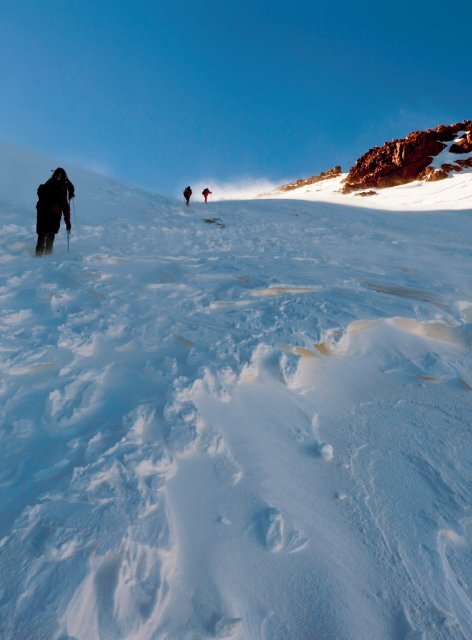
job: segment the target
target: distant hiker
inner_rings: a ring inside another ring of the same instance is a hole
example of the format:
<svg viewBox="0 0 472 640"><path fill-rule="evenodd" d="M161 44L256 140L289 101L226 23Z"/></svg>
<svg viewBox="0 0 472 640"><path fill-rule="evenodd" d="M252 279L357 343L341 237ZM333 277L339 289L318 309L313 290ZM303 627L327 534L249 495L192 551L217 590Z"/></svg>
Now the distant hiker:
<svg viewBox="0 0 472 640"><path fill-rule="evenodd" d="M192 194L192 190L190 186L187 186L185 190L183 192L186 202L186 206L190 206L189 205L190 198Z"/></svg>
<svg viewBox="0 0 472 640"><path fill-rule="evenodd" d="M64 169L59 167L53 171L52 177L47 180L44 184L40 184L37 190L38 200L36 207L37 211L37 220L36 231L38 236L36 248L36 256L52 253L55 236L59 230L60 226L61 217L63 214L68 234L71 229L69 200L75 196L74 185L70 182Z"/></svg>
<svg viewBox="0 0 472 640"><path fill-rule="evenodd" d="M212 194L212 193L208 187L202 191L202 196L203 194L205 202L206 204L209 195Z"/></svg>

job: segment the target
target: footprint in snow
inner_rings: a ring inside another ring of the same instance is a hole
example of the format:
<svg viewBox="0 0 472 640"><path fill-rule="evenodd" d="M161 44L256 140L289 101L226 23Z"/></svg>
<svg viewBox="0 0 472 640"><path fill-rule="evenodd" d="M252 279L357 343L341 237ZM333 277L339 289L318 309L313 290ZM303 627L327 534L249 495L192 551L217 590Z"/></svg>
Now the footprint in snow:
<svg viewBox="0 0 472 640"><path fill-rule="evenodd" d="M233 636L237 633L241 631L241 619L224 616L217 618L214 624L213 629L213 637L221 639L234 637Z"/></svg>
<svg viewBox="0 0 472 640"><path fill-rule="evenodd" d="M304 535L299 531L287 527L285 520L281 512L276 507L268 507L259 513L258 520L260 538L264 546L273 553L284 551L288 553L293 553L301 550L306 547L308 541Z"/></svg>
<svg viewBox="0 0 472 640"><path fill-rule="evenodd" d="M84 418L90 415L100 407L104 381L108 372L109 367L105 367L102 371L96 370L85 371L74 380L67 383L62 387L53 389L48 396L45 408L45 414L50 424L56 427L63 428L69 427L77 424Z"/></svg>

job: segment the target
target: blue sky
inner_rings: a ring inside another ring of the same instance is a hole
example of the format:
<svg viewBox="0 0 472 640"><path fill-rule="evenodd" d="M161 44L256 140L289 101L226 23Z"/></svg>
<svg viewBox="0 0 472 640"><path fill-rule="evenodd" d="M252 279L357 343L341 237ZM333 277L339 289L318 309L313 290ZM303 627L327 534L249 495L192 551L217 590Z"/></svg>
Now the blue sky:
<svg viewBox="0 0 472 640"><path fill-rule="evenodd" d="M287 1L209 0L193 1L173 0L17 0L0 5L0 88L0 137L74 163L102 170L118 178L167 194L177 194L189 183L204 180L226 182L243 179L267 179L278 184L283 179L305 177L340 163L345 171L369 148L413 131L472 117L472 56L466 25L471 13L470 0L399 0L386 4L373 0Z"/></svg>

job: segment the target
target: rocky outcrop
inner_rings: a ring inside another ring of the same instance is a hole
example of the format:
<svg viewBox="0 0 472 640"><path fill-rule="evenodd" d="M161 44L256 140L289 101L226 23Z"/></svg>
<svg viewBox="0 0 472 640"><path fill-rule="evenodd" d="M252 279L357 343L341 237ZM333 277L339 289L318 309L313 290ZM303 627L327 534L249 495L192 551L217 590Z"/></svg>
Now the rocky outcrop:
<svg viewBox="0 0 472 640"><path fill-rule="evenodd" d="M276 189L276 191L285 192L300 188L306 186L314 184L318 182L337 177L342 173L341 166L336 166L331 169L325 171L318 175L315 175L305 179L300 179L290 183L281 186Z"/></svg>
<svg viewBox="0 0 472 640"><path fill-rule="evenodd" d="M428 166L418 175L418 180L429 182L437 181L442 179L447 178L449 172L455 169L451 165L444 165L446 168L443 169L442 167L438 169ZM457 169L460 170L460 168Z"/></svg>
<svg viewBox="0 0 472 640"><path fill-rule="evenodd" d="M377 192L373 190L368 190L370 191L361 191L354 194L355 196L364 197L372 196L377 195Z"/></svg>
<svg viewBox="0 0 472 640"><path fill-rule="evenodd" d="M456 142L449 148L452 153L461 154L468 153L472 152L472 130L469 130Z"/></svg>
<svg viewBox="0 0 472 640"><path fill-rule="evenodd" d="M434 168L430 166L436 156L454 141L448 150L453 154L464 154L472 152L472 121L467 120L451 125L441 125L434 129L410 133L406 138L387 142L381 147L374 147L358 159L344 181L343 192L348 193L353 191L401 185L418 179L430 181L443 179L452 171L461 171L463 167L472 167L472 158L459 158L453 164L446 163Z"/></svg>
<svg viewBox="0 0 472 640"><path fill-rule="evenodd" d="M459 165L463 168L472 168L472 158L469 158L465 159L458 159L455 163Z"/></svg>

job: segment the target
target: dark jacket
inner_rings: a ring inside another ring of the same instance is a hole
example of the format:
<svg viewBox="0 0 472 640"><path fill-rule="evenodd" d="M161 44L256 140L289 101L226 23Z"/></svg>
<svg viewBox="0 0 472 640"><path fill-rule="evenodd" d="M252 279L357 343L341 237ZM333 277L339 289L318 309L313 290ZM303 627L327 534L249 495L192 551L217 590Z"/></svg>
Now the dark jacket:
<svg viewBox="0 0 472 640"><path fill-rule="evenodd" d="M68 195L71 191L66 183L51 178L45 183L40 185L37 190L38 200L36 207L37 211L37 218L36 233L57 233L60 227L61 215L63 214L66 225L70 227L70 208ZM73 185L69 183L71 188L73 194Z"/></svg>

